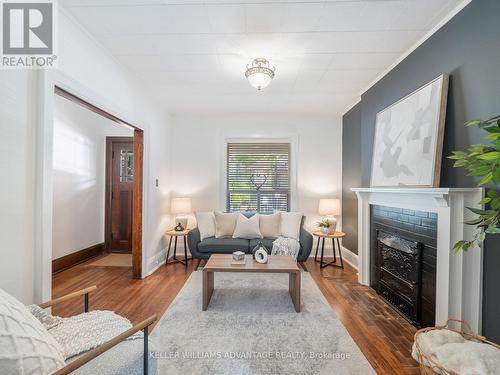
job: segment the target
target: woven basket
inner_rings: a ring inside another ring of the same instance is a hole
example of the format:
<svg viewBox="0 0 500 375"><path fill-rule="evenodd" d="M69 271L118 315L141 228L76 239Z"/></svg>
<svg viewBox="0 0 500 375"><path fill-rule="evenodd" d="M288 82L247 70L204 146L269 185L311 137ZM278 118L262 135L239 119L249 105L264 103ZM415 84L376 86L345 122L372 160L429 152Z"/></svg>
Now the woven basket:
<svg viewBox="0 0 500 375"><path fill-rule="evenodd" d="M438 374L453 375L460 375L457 372L447 369L435 361L431 356L424 353L419 345L418 336L423 333L435 330L449 330L460 334L467 340L488 344L500 350L500 346L494 343L489 341L483 336L473 333L468 323L461 320L453 319L448 319L443 326L427 327L419 330L415 333L414 338L415 346L421 374L430 375ZM468 332L456 330L449 327L450 322L462 323L467 328Z"/></svg>

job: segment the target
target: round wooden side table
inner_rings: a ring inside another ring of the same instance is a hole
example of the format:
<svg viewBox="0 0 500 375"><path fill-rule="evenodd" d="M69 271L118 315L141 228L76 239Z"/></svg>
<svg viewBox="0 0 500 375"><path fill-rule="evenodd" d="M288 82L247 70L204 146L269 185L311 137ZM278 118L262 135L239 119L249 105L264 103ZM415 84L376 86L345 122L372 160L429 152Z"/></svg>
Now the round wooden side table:
<svg viewBox="0 0 500 375"><path fill-rule="evenodd" d="M187 250L187 236L191 229L187 228L182 231L177 231L173 229L165 231L165 235L170 237L168 249L166 259L165 265L168 265L170 263L174 263L178 262L183 264L187 267L188 263ZM184 256L185 256L184 260L176 258L177 245L178 237L183 237L184 245ZM175 237L173 260L169 263L169 256L172 242Z"/></svg>
<svg viewBox="0 0 500 375"><path fill-rule="evenodd" d="M313 232L314 236L318 237L315 256L315 261L320 263L320 268L324 268L328 266L337 267L342 269L344 268L340 244L339 239L345 237L345 233L337 231L334 233L328 234L324 234L318 230ZM333 261L328 263L323 262L325 239L332 239L333 249ZM319 262L317 258L320 244L320 241L322 241L321 250L321 254ZM339 256L340 260L340 265L337 264L336 247L338 247Z"/></svg>

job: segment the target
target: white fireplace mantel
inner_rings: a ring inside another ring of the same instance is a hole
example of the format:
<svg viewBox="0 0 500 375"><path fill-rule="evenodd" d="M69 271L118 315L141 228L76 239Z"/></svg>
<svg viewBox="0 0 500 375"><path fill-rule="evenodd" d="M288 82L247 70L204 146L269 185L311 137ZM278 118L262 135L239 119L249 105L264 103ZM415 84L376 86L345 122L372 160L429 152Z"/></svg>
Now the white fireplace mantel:
<svg viewBox="0 0 500 375"><path fill-rule="evenodd" d="M478 203L484 195L484 189L480 188L351 188L358 198L358 255L359 283L370 286L370 249L371 245L370 210L370 205L378 205L438 213L437 233L436 295L436 324L442 324L450 317L468 321L474 331L481 332L482 299L482 262L483 256L481 248L475 248L468 251L455 254L452 250L454 244L461 239L471 239L474 233L474 227L465 225L464 221L475 216L465 207L473 207L480 208Z"/></svg>

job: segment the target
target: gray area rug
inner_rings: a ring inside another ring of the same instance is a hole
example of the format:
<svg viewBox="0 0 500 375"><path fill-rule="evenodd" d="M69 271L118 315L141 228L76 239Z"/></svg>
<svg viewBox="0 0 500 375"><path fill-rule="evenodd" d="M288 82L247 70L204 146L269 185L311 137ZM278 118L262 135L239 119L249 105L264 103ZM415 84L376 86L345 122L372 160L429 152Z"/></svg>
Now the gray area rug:
<svg viewBox="0 0 500 375"><path fill-rule="evenodd" d="M151 354L158 358L159 374L371 374L375 372L339 320L309 274L302 271L301 313L295 312L288 290L288 274L228 273L215 273L215 289L208 310L203 312L201 308L201 298L202 270L193 273L155 328L151 336L156 351Z"/></svg>

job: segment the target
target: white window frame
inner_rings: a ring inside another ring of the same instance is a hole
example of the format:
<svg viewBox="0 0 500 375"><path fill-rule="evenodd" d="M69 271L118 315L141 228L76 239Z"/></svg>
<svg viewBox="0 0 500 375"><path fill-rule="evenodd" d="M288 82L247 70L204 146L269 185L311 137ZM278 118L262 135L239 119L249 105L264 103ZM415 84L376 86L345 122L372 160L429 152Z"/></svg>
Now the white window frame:
<svg viewBox="0 0 500 375"><path fill-rule="evenodd" d="M284 136L261 136L257 135L253 136L238 136L224 137L219 148L220 187L218 208L224 213L227 209L227 149L228 143L290 143L290 163L289 167L290 177L290 201L289 203L290 211L298 211L297 178L299 137L295 134Z"/></svg>

